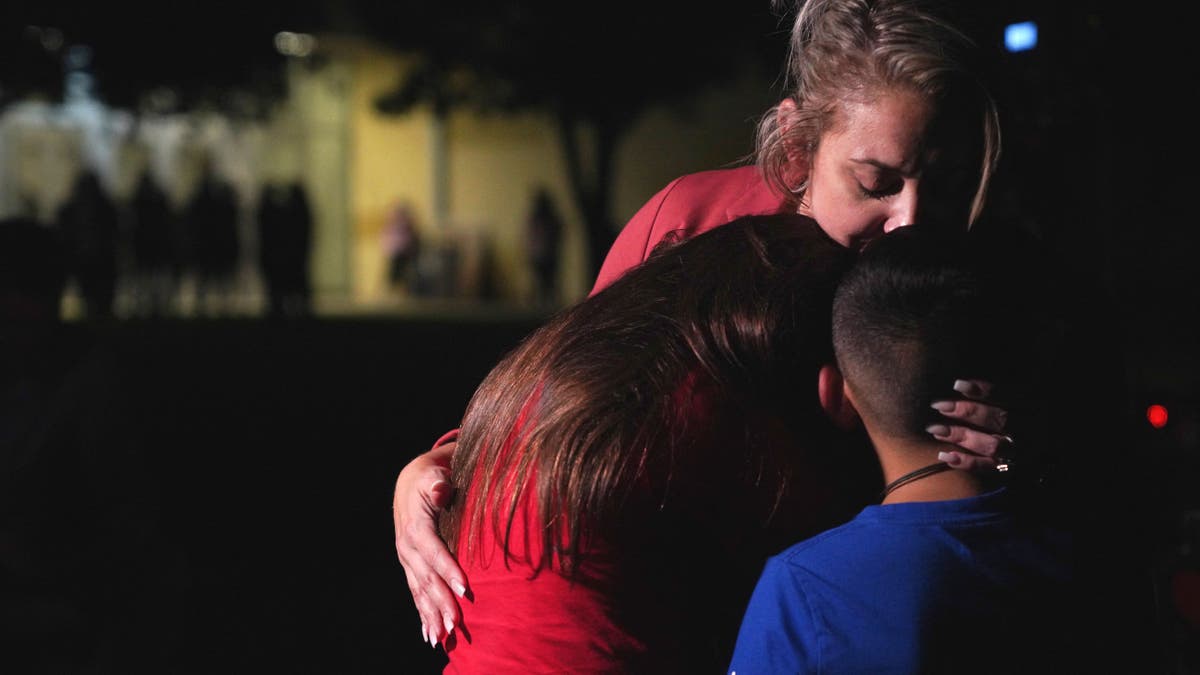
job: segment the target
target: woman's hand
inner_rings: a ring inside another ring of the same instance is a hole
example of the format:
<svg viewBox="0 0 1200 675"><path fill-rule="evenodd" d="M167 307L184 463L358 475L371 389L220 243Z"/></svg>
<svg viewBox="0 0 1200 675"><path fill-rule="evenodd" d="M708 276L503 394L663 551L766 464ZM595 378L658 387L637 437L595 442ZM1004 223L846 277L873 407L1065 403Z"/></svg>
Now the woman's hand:
<svg viewBox="0 0 1200 675"><path fill-rule="evenodd" d="M447 637L460 622L460 608L455 597L466 597L466 582L464 574L438 533L436 526L437 513L448 505L453 492L449 479L449 463L457 443L449 442L417 457L401 470L397 480L393 500L393 512L396 550L421 620L423 638L435 647Z"/></svg>
<svg viewBox="0 0 1200 675"><path fill-rule="evenodd" d="M1006 470L1013 442L1012 438L1002 433L1007 421L1007 411L988 402L992 388L990 383L976 380L956 380L953 388L965 397L957 400L935 401L932 406L948 420L945 424L933 424L926 429L935 439L958 445L963 450L940 453L939 459L954 468L975 471Z"/></svg>

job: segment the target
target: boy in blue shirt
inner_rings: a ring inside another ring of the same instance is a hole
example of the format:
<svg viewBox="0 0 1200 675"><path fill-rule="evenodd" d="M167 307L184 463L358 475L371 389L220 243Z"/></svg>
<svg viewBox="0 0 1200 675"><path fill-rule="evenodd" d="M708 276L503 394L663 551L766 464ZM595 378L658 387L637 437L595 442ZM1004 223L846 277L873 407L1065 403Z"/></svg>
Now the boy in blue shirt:
<svg viewBox="0 0 1200 675"><path fill-rule="evenodd" d="M1028 316L1005 312L988 273L964 241L925 228L902 228L871 242L843 280L834 300L833 331L836 362L820 371L820 401L835 422L848 427L861 421L876 451L887 485L878 505L869 506L845 524L790 547L767 562L746 611L729 669L730 675L773 673L954 673L1069 672L1066 659L1070 573L1067 537L1044 518L1028 491L1004 483L1016 472L998 472L993 478L969 471L947 471L940 454L949 447L938 412L972 403L951 388L955 373L973 373L1000 386L1019 369L1015 346L1031 341L1028 321L1022 334L1015 326ZM996 447L1006 453L1012 440L998 436Z"/></svg>

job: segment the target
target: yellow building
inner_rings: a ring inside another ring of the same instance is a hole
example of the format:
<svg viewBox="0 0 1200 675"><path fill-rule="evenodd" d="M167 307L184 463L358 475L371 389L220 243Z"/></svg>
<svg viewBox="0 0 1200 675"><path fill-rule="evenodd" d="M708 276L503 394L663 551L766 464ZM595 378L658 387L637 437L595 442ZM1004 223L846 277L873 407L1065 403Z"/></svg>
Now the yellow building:
<svg viewBox="0 0 1200 675"><path fill-rule="evenodd" d="M345 113L327 113L326 120L346 119L349 243L349 289L355 305L368 307L389 302L384 256L379 244L386 219L397 204L411 204L423 237L431 243L456 242L465 249L464 283L471 287L470 260L486 244L493 251L499 295L510 304L520 304L532 282L521 248L524 225L536 189L544 184L552 192L568 225L564 238L560 300L567 302L584 296L593 282L585 266L585 239L567 181L563 156L554 123L546 114L490 115L454 111L441 123L427 109L400 116L385 116L376 111L374 101L395 86L408 62L403 56L360 41L322 39L332 64L298 79L342 78L328 90L348 89ZM622 224L657 190L682 173L736 163L751 150L756 119L771 103L770 82L748 75L735 83L716 84L699 94L681 111L664 108L650 111L623 140L616 157L613 216ZM330 247L318 254L317 268L331 288L340 264L323 257L341 253ZM304 95L312 83L295 87L297 104L312 111L321 99Z"/></svg>

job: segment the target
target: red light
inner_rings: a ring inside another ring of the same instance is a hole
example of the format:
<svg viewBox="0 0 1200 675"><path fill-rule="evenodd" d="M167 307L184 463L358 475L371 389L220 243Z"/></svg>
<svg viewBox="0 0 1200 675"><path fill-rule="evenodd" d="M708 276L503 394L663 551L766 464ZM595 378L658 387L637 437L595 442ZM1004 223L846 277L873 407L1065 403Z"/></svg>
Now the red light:
<svg viewBox="0 0 1200 675"><path fill-rule="evenodd" d="M1157 428L1163 428L1166 424L1168 420L1168 413L1167 408L1161 405L1155 404L1147 407L1146 417L1152 427Z"/></svg>

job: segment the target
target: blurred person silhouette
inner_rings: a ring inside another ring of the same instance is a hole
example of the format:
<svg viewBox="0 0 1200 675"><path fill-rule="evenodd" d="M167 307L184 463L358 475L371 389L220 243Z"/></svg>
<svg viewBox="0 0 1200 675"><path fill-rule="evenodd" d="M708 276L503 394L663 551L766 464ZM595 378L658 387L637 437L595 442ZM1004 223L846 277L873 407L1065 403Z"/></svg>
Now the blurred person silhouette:
<svg viewBox="0 0 1200 675"><path fill-rule="evenodd" d="M403 201L393 208L383 230L383 249L387 259L389 284L393 289L403 293L413 292L416 285L417 264L421 250L421 240L412 206Z"/></svg>
<svg viewBox="0 0 1200 675"><path fill-rule="evenodd" d="M954 447L930 435L930 425L941 424L939 406L956 406L955 373L969 373L992 384L998 399L1013 400L1012 410L1042 405L1040 385L1022 382L1044 315L1026 311L1006 273L964 237L950 237L922 228L901 228L870 242L838 285L832 305L832 337L835 361L822 366L815 385L822 407L842 428L864 427L886 481L877 504L868 505L847 523L791 546L768 559L747 607L728 673L1070 673L1079 647L1061 634L1061 627L1074 625L1069 530L1040 504L1038 475L1027 473L1027 464L1001 463L1005 470L987 473L953 472L938 456ZM1004 648L990 648L1003 635Z"/></svg>
<svg viewBox="0 0 1200 675"><path fill-rule="evenodd" d="M543 187L536 192L526 226L526 251L534 276L534 284L532 297L535 304L543 306L556 304L558 296L557 290L560 261L560 247L564 226L553 196L547 188Z"/></svg>
<svg viewBox="0 0 1200 675"><path fill-rule="evenodd" d="M113 317L117 272L119 225L119 212L96 172L89 167L79 172L67 201L60 207L56 218L66 249L68 277L76 282L83 302L83 312L86 319L104 319Z"/></svg>
<svg viewBox="0 0 1200 675"><path fill-rule="evenodd" d="M112 347L97 339L89 325L70 327L59 319L59 305L67 277L69 249L55 232L26 218L0 220L0 599L0 662L28 673L160 672L178 665L176 648L182 635L181 602L187 575L182 549L172 542L162 520L160 490L146 454L147 444L138 424L135 395L125 385L129 379Z"/></svg>
<svg viewBox="0 0 1200 675"><path fill-rule="evenodd" d="M195 276L197 305L200 312L225 313L232 299L239 252L238 225L239 210L235 191L231 184L218 173L215 163L208 159L204 163L200 183L185 209L186 229L188 234L189 264Z"/></svg>
<svg viewBox="0 0 1200 675"><path fill-rule="evenodd" d="M304 186L298 182L267 184L261 192L256 217L259 233L259 246L260 264L267 287L268 299L267 315L271 317L299 317L311 314L311 284L309 272L313 224L310 204Z"/></svg>
<svg viewBox="0 0 1200 675"><path fill-rule="evenodd" d="M170 313L177 286L174 235L174 214L166 194L150 172L146 171L141 175L130 204L134 308L135 314L164 317Z"/></svg>

